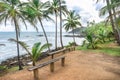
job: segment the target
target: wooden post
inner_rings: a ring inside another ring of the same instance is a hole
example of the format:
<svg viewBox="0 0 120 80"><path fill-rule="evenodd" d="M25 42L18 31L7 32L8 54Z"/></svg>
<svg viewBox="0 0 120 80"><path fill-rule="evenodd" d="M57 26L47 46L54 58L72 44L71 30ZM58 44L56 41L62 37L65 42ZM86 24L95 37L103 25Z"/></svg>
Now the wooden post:
<svg viewBox="0 0 120 80"><path fill-rule="evenodd" d="M71 50L69 46L69 48L69 53Z"/></svg>
<svg viewBox="0 0 120 80"><path fill-rule="evenodd" d="M50 65L50 71L53 72L54 72L54 63L53 61Z"/></svg>
<svg viewBox="0 0 120 80"><path fill-rule="evenodd" d="M51 56L52 60L54 58L54 54L52 54Z"/></svg>
<svg viewBox="0 0 120 80"><path fill-rule="evenodd" d="M64 66L65 64L65 58L62 58L61 61L61 66Z"/></svg>
<svg viewBox="0 0 120 80"><path fill-rule="evenodd" d="M39 80L38 71L38 69L34 69L36 70L33 70L34 76L34 80Z"/></svg>

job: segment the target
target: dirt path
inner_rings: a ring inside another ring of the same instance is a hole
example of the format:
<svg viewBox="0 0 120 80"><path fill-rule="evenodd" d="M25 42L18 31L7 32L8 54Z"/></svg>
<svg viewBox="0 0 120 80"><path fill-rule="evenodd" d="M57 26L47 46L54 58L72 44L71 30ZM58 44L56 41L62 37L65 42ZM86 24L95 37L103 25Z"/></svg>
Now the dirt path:
<svg viewBox="0 0 120 80"><path fill-rule="evenodd" d="M74 51L66 54L67 55L66 60L65 67L61 67L59 61L55 63L55 72L53 73L50 72L49 67L50 66L47 66L43 68L39 69L39 74L40 80L120 80L120 57L112 57L107 55L101 54L97 54L88 52L78 51ZM33 76L32 72L30 72L25 69L25 70L14 72L16 73L11 73L6 75L2 77L0 77L0 80L33 80Z"/></svg>

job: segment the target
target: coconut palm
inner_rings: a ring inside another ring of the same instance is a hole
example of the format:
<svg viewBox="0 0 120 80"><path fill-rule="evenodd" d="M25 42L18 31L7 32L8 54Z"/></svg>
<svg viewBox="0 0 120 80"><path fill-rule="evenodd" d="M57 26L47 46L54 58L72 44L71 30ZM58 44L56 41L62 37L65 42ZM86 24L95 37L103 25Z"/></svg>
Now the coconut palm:
<svg viewBox="0 0 120 80"><path fill-rule="evenodd" d="M5 26L7 21L11 21L11 23L13 23L15 28L16 38L17 41L19 41L20 29L20 25L19 27L20 24L19 23L23 22L27 28L23 15L21 13L21 9L20 11L21 7L21 3L20 5L21 2L18 0L1 0L0 3L0 22L4 21L5 24ZM20 58L19 49L19 45L17 42L17 52L18 56L19 70L23 69L22 68Z"/></svg>
<svg viewBox="0 0 120 80"><path fill-rule="evenodd" d="M59 0L60 12L60 38L61 46L63 49L63 45L62 36L62 19L61 6L61 0Z"/></svg>
<svg viewBox="0 0 120 80"><path fill-rule="evenodd" d="M58 33L57 28L58 28L57 23L58 23L57 18L60 10L60 14L62 14L63 13L64 15L67 11L66 4L65 6L65 1L62 0L61 2L58 0L53 0L54 1L50 2L50 5L48 10L50 14L55 14L55 49L57 49L57 31ZM60 32L62 36L62 29L60 28L60 31ZM60 22L60 26L61 28L62 24ZM61 36L61 40L62 41L62 38ZM60 19L62 19L61 17ZM61 44L63 43L61 42Z"/></svg>
<svg viewBox="0 0 120 80"><path fill-rule="evenodd" d="M36 66L36 62L37 62L39 57L40 57L43 50L47 48L48 48L48 45L50 48L51 44L47 44L49 43L41 45L41 42L38 42L33 45L31 53L30 50L29 52L28 45L27 44L21 41L18 41L14 39L9 39L9 41L15 42L19 44L20 44L21 47L24 48L31 58L32 60L33 66ZM38 73L38 69L37 69L33 71L34 75L34 80L39 80Z"/></svg>
<svg viewBox="0 0 120 80"><path fill-rule="evenodd" d="M64 3L64 11L67 13L67 9L65 3L65 1L61 0L59 0L60 12L59 10L60 14L60 41L62 49L63 47L62 34L62 11L63 9L61 7Z"/></svg>
<svg viewBox="0 0 120 80"><path fill-rule="evenodd" d="M51 19L46 12L47 8L47 7L49 3L47 2L44 3L39 0L33 0L31 1L29 0L29 2L27 6L23 8L23 14L27 16L27 20L28 18L31 23L31 21L35 23L36 23L38 20L42 28L47 44L48 42L49 44L48 40L45 29L44 28L42 21L43 18ZM49 45L48 47L49 52L50 50Z"/></svg>
<svg viewBox="0 0 120 80"><path fill-rule="evenodd" d="M107 13L109 13L108 19L110 19L113 30L115 37L115 38L117 41L120 46L120 29L118 27L117 20L116 22L117 18L116 15L120 15L118 14L120 10L119 9L120 1L118 0L106 0L107 6L104 6L100 11L100 16L102 16L106 14ZM107 21L108 21L108 20L107 19Z"/></svg>
<svg viewBox="0 0 120 80"><path fill-rule="evenodd" d="M81 26L81 24L79 20L80 20L80 16L79 15L74 12L76 11L69 11L67 18L68 19L64 19L65 23L63 26L64 26L66 31L69 31L71 28L73 30L74 29L78 26ZM72 31L73 33L73 40L75 44L75 40L74 31Z"/></svg>

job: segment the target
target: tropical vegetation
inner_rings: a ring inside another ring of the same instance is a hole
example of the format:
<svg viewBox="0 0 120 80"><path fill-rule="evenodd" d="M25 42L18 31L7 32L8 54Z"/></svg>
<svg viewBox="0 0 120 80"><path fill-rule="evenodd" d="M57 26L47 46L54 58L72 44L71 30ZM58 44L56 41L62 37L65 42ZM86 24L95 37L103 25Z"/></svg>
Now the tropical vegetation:
<svg viewBox="0 0 120 80"><path fill-rule="evenodd" d="M9 41L15 42L19 44L20 44L21 47L24 48L31 58L33 66L36 66L36 63L41 55L43 50L47 48L49 46L50 48L51 44L48 43L47 45L47 43L42 45L41 46L41 42L38 42L33 45L31 53L29 50L28 46L25 42L14 40L16 39L9 39ZM38 76L38 69L35 69L34 72L34 80L38 80L39 79Z"/></svg>
<svg viewBox="0 0 120 80"><path fill-rule="evenodd" d="M46 7L50 4L49 3L48 1L43 3L44 2L42 2L39 0L33 0L31 1L27 2L29 3L25 3L27 4L22 7L23 8L22 12L23 14L30 23L33 22L31 23L36 23L37 25L38 20L42 28L47 44L48 42L49 44L48 40L45 29L44 28L42 21L42 19L46 18L47 19L52 19L47 15L47 11L48 7ZM50 50L49 45L48 47L49 52Z"/></svg>
<svg viewBox="0 0 120 80"><path fill-rule="evenodd" d="M22 2L19 0L0 0L0 21L1 23L4 22L6 26L7 22L7 21L11 21L11 23L14 26L16 35L16 40L14 39L10 39L10 41L12 41L16 42L17 48L19 70L23 69L22 68L20 57L19 45L21 45L26 51L30 56L33 62L33 66L36 66L36 63L41 55L43 50L47 48L48 48L49 53L51 51L48 36L47 36L43 21L44 19L49 20L51 20L55 22L55 50L59 49L58 48L58 29L60 32L60 41L62 49L64 47L62 39L62 28L64 28L67 32L71 30L72 30L73 34L73 42L69 42L69 44L65 47L70 47L75 45L76 44L75 39L75 34L73 30L81 26L81 24L80 20L82 16L81 16L76 12L78 11L71 10L67 10L67 6L64 0L55 0L42 2L41 0L29 0L26 2ZM104 0L102 1L106 1L106 5L100 9L99 14L101 16L107 16L105 21L99 22L100 23L95 23L95 21L91 22L88 21L86 30L83 31L83 34L85 34L85 41L84 39L83 44L81 47L77 47L81 50L81 49L88 50L94 49L94 50L112 54L119 55L120 55L119 52L120 48L119 47L112 49L110 48L112 47L106 47L107 43L111 42L117 42L120 46L120 20L119 15L120 11L119 6L120 8L120 0ZM19 39L21 30L21 26L19 26L23 23L25 26L27 30L28 27L26 22L29 22L36 30L38 33L38 25L36 24L40 24L46 40L46 44L41 45L41 43L39 42L34 44L31 51L28 49L28 45L25 43L20 41ZM35 80L38 79L38 71L36 70L34 70L34 76ZM5 70L6 68L6 66L0 66L0 69ZM59 28L58 26L59 22L58 21L58 17L60 20L60 30ZM51 15L55 15L54 16L52 19ZM98 3L101 0L97 0ZM0 44L0 45L4 45L5 44ZM64 19L63 17L64 14Z"/></svg>
<svg viewBox="0 0 120 80"><path fill-rule="evenodd" d="M62 26L64 26L66 31L72 30L78 27L79 26L81 26L80 19L80 15L79 15L74 11L69 11L67 15L67 17L68 18L64 19L64 25ZM73 40L75 44L76 42L75 41L75 37L74 32L73 30Z"/></svg>
<svg viewBox="0 0 120 80"><path fill-rule="evenodd" d="M57 18L59 14L60 16L60 37L61 45L63 48L62 39L62 25L61 20L62 22L61 18L62 20L62 14L65 14L67 11L66 4L65 6L65 1L63 0L59 1L61 0L52 0L54 1L50 2L49 9L48 8L49 14L55 14L55 48L57 51L57 37L58 33L57 35L58 31L57 28L58 30L58 21Z"/></svg>
<svg viewBox="0 0 120 80"><path fill-rule="evenodd" d="M103 16L107 14L108 12L109 16L108 14L106 21L109 21L110 20L112 27L115 39L116 39L119 45L120 45L120 29L119 25L120 27L119 22L119 10L120 12L119 8L120 2L119 0L105 0L107 5L102 8L101 8L100 12L100 16ZM97 0L98 3L100 0Z"/></svg>
<svg viewBox="0 0 120 80"><path fill-rule="evenodd" d="M19 41L20 29L20 25L19 27L20 24L19 23L23 22L27 28L25 21L25 18L23 16L21 12L21 2L18 0L1 0L0 3L0 22L4 21L5 25L6 25L7 21L10 20L12 20L10 21L14 24L16 36L16 40ZM18 55L19 69L20 71L22 68L20 60L20 56L19 45L17 42L17 51Z"/></svg>

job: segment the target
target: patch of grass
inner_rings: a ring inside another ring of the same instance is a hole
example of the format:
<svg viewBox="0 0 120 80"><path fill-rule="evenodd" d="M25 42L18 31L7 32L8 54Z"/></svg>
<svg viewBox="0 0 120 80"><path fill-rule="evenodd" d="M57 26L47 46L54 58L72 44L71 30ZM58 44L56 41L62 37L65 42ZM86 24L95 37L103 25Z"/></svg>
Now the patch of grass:
<svg viewBox="0 0 120 80"><path fill-rule="evenodd" d="M83 46L79 46L75 48L77 49L75 50L88 50L85 46L81 47Z"/></svg>
<svg viewBox="0 0 120 80"><path fill-rule="evenodd" d="M105 48L98 49L98 51L104 53L109 54L113 56L120 56L120 47L118 48L107 47L103 47Z"/></svg>
<svg viewBox="0 0 120 80"><path fill-rule="evenodd" d="M19 67L17 66L7 69L9 68L5 67L4 69L4 66L0 66L0 70L1 68L0 72L0 76L4 76L6 74L10 72L13 72L18 71Z"/></svg>
<svg viewBox="0 0 120 80"><path fill-rule="evenodd" d="M83 46L84 47L79 46L75 49L80 50L81 50L95 52L104 53L109 55L116 56L120 56L120 46L114 46L110 45L111 43L114 44L113 42L108 42L104 44L100 44L97 46L100 46L96 49L87 49L87 48Z"/></svg>
<svg viewBox="0 0 120 80"><path fill-rule="evenodd" d="M13 67L9 69L8 68L8 72L13 72L18 70L19 68L20 67L16 66L14 67Z"/></svg>

